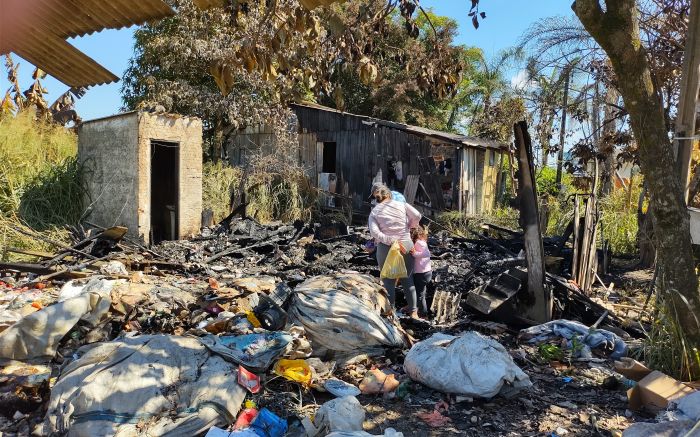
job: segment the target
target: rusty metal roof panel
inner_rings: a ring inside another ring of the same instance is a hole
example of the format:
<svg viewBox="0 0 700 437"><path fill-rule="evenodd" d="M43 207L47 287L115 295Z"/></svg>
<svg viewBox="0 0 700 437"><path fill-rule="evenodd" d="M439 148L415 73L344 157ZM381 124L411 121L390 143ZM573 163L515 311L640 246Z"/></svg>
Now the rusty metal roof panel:
<svg viewBox="0 0 700 437"><path fill-rule="evenodd" d="M143 23L173 15L174 11L162 0L0 0L0 54L15 52L53 76L70 86L90 86L118 81L118 77L106 70L96 62L65 41L66 38L77 37L107 29L117 29Z"/></svg>
<svg viewBox="0 0 700 437"><path fill-rule="evenodd" d="M472 137L464 135L446 132L400 123L378 119L367 116L354 114L342 111L311 102L302 102L291 105L294 106L305 107L344 115L362 118L364 123L380 125L404 131L439 142L445 142L455 146L461 146L496 149L508 149L508 145L498 141L477 137Z"/></svg>

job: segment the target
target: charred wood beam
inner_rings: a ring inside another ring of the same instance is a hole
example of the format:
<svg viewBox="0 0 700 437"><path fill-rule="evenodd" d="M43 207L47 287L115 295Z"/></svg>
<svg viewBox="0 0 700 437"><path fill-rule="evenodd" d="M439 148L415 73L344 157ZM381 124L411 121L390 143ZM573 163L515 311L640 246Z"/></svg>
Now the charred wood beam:
<svg viewBox="0 0 700 437"><path fill-rule="evenodd" d="M514 125L516 152L518 159L518 203L520 210L519 222L524 232L523 240L526 257L528 276L528 291L534 303L527 311L526 317L541 323L551 320L553 303L551 294L544 286L545 269L544 262L544 251L539 218L537 196L532 158L532 148L531 139L527 131L527 125L524 120Z"/></svg>

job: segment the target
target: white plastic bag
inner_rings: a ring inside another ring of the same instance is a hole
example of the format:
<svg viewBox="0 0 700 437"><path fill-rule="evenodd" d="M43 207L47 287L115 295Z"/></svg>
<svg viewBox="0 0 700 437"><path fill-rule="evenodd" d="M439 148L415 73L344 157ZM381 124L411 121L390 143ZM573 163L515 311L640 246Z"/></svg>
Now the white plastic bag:
<svg viewBox="0 0 700 437"><path fill-rule="evenodd" d="M425 340L414 345L405 357L404 369L410 378L438 391L473 397L491 398L500 392L505 395L532 385L528 377L514 362L504 347L494 340L475 332L470 331L458 337L437 333Z"/></svg>
<svg viewBox="0 0 700 437"><path fill-rule="evenodd" d="M317 436L325 436L332 432L343 432L362 431L362 427L365 417L365 412L362 406L355 396L346 396L326 402L322 405L317 412L313 423L318 430Z"/></svg>
<svg viewBox="0 0 700 437"><path fill-rule="evenodd" d="M338 273L334 275L320 276L310 278L297 286L288 312L292 323L303 327L312 345L314 356L321 356L327 352L350 353L370 353L378 348L387 347L402 347L406 345L405 333L396 321L382 315L390 311L391 306L386 295L386 291L371 277L366 275Z"/></svg>

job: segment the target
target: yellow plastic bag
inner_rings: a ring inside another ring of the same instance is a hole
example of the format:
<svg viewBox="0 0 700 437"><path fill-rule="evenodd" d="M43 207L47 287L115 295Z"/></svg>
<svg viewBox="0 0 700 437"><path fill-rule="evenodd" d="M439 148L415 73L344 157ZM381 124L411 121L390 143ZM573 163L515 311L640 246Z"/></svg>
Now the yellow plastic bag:
<svg viewBox="0 0 700 437"><path fill-rule="evenodd" d="M275 363L274 368L275 373L289 380L295 381L307 386L310 385L312 377L312 371L306 360L295 360L281 359Z"/></svg>
<svg viewBox="0 0 700 437"><path fill-rule="evenodd" d="M398 279L407 277L407 271L403 256L400 250L399 242L394 242L391 247L381 270L380 277L383 279Z"/></svg>

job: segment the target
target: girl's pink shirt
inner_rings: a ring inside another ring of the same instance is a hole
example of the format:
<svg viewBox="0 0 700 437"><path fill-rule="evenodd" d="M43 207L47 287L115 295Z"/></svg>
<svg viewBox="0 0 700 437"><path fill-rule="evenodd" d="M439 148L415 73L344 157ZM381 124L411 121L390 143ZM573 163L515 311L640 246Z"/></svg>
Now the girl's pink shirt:
<svg viewBox="0 0 700 437"><path fill-rule="evenodd" d="M430 256L430 252L427 245L426 241L419 239L418 238L414 244L413 252L414 262L414 273L424 273L428 272L432 270Z"/></svg>

